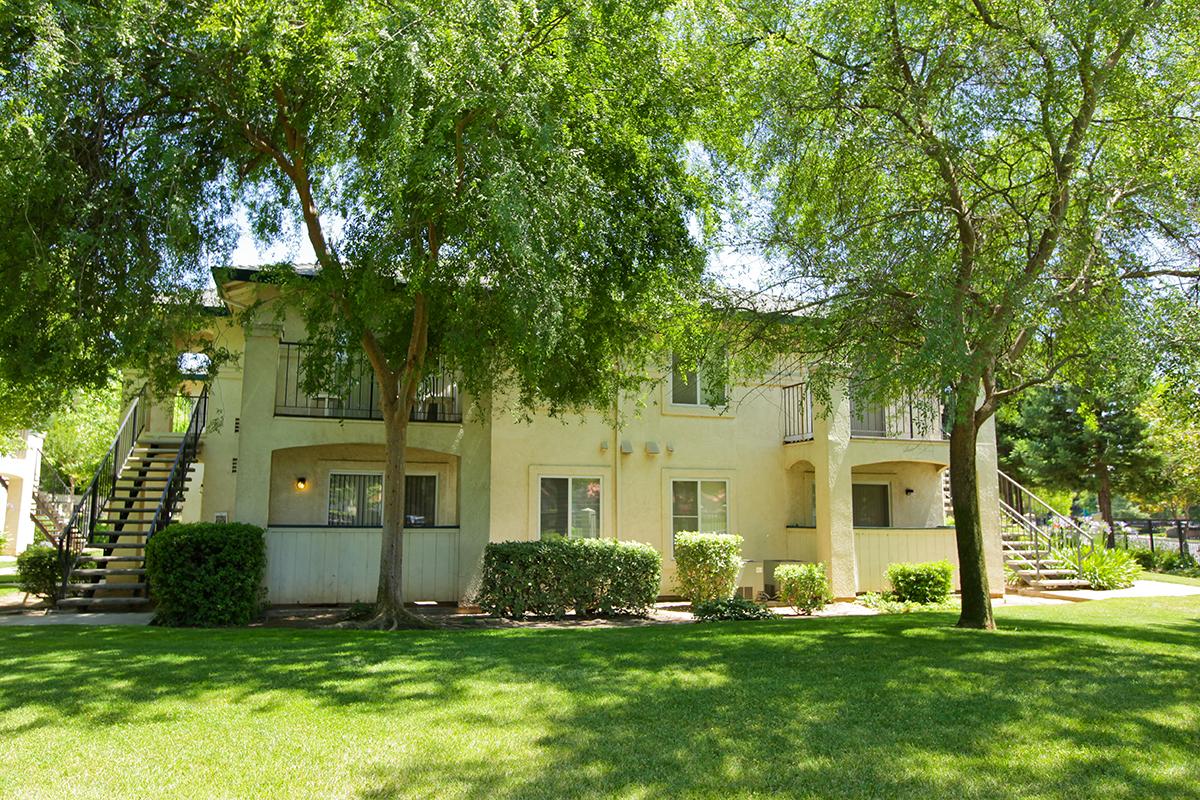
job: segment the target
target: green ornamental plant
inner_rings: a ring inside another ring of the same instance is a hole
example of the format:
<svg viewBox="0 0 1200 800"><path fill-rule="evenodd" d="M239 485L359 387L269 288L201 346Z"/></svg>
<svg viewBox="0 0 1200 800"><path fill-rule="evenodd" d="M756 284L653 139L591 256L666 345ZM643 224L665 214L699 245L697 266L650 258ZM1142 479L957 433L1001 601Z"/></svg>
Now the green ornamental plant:
<svg viewBox="0 0 1200 800"><path fill-rule="evenodd" d="M775 616L769 609L759 603L743 598L736 597L727 599L707 600L693 604L693 613L698 621L733 621L771 619Z"/></svg>
<svg viewBox="0 0 1200 800"><path fill-rule="evenodd" d="M888 581L892 588L891 593L892 598L902 603L931 604L943 603L949 598L952 588L953 565L945 560L924 563L894 563L889 565L886 572Z"/></svg>
<svg viewBox="0 0 1200 800"><path fill-rule="evenodd" d="M245 625L254 619L262 608L262 582L266 562L264 532L262 528L242 523L176 523L151 537L146 548L146 568L152 596L157 602L156 625L207 627Z"/></svg>
<svg viewBox="0 0 1200 800"><path fill-rule="evenodd" d="M1142 568L1134 554L1120 549L1109 549L1098 543L1091 551L1086 553L1080 559L1075 559L1073 552L1067 551L1060 556L1077 566L1080 577L1088 581L1092 589L1103 590L1111 590L1132 587Z"/></svg>
<svg viewBox="0 0 1200 800"><path fill-rule="evenodd" d="M62 580L62 568L57 550L51 547L31 546L17 556L17 565L18 587L21 592L34 595L52 603L58 599Z"/></svg>
<svg viewBox="0 0 1200 800"><path fill-rule="evenodd" d="M676 577L679 594L693 603L711 600L725 600L732 597L743 562L741 556L742 536L731 534L680 532L675 535L674 554L677 572Z"/></svg>
<svg viewBox="0 0 1200 800"><path fill-rule="evenodd" d="M774 573L779 599L794 609L798 614L810 615L832 601L826 568L822 562L809 564L785 564L777 566Z"/></svg>

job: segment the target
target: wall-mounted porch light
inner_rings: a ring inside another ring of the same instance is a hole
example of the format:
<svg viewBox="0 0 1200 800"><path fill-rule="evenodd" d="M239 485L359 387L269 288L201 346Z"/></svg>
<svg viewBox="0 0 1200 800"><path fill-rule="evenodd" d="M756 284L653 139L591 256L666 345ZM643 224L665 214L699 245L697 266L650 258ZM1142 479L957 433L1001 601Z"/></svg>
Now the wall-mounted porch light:
<svg viewBox="0 0 1200 800"><path fill-rule="evenodd" d="M298 491L304 491L307 487L307 478L302 476L296 478L295 482L295 486Z"/></svg>

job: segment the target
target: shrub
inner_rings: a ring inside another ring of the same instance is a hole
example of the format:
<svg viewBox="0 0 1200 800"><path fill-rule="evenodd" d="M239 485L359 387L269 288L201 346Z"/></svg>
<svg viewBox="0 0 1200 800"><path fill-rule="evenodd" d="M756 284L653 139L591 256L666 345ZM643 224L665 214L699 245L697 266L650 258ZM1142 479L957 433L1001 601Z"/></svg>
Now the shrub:
<svg viewBox="0 0 1200 800"><path fill-rule="evenodd" d="M263 528L241 523L176 523L152 536L146 548L146 567L152 596L157 602L156 624L172 626L214 626L245 625L255 618L262 606L262 582L266 559Z"/></svg>
<svg viewBox="0 0 1200 800"><path fill-rule="evenodd" d="M820 563L808 564L783 564L776 567L774 573L779 599L801 614L808 615L832 601L825 565Z"/></svg>
<svg viewBox="0 0 1200 800"><path fill-rule="evenodd" d="M43 546L30 546L17 556L17 565L18 587L21 592L34 595L52 603L57 601L60 594L63 572L57 549Z"/></svg>
<svg viewBox="0 0 1200 800"><path fill-rule="evenodd" d="M943 560L926 563L892 563L887 568L887 578L892 588L891 596L897 601L903 603L914 603L923 605L944 603L951 593L953 568L950 562Z"/></svg>
<svg viewBox="0 0 1200 800"><path fill-rule="evenodd" d="M737 578L743 564L740 553L743 538L737 535L688 532L683 532L675 534L674 555L677 571L677 587L680 595L694 603L710 600L725 600L731 598L735 590Z"/></svg>
<svg viewBox="0 0 1200 800"><path fill-rule="evenodd" d="M1147 548L1130 548L1126 551L1133 557L1142 569L1149 571L1161 571L1163 554L1162 551L1153 551Z"/></svg>
<svg viewBox="0 0 1200 800"><path fill-rule="evenodd" d="M775 616L768 608L753 601L743 598L731 598L701 601L693 604L692 611L695 617L701 621L729 621L770 619Z"/></svg>
<svg viewBox="0 0 1200 800"><path fill-rule="evenodd" d="M1108 549L1098 543L1090 552L1083 555L1076 565L1081 578L1087 580L1093 589L1104 590L1127 588L1133 585L1142 568L1135 556L1124 550L1118 549ZM1075 563L1073 552L1068 561Z"/></svg>
<svg viewBox="0 0 1200 800"><path fill-rule="evenodd" d="M482 574L476 601L489 614L518 618L527 615L561 617L571 610L580 615L645 614L652 606L658 594L661 575L661 555L650 545L606 539L572 539L556 538L537 541L489 543L485 549Z"/></svg>

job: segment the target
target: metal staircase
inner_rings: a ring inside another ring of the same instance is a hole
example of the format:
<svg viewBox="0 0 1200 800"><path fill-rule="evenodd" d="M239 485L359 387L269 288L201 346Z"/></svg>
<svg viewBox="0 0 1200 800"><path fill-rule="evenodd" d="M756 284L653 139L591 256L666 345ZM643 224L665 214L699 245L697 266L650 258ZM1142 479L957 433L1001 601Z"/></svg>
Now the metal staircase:
<svg viewBox="0 0 1200 800"><path fill-rule="evenodd" d="M1017 577L1022 585L1038 589L1061 589L1086 588L1090 583L1081 578L1075 566L1095 545L1093 538L1071 519L1059 513L1031 492L1003 473L999 471L1001 537L1005 564Z"/></svg>
<svg viewBox="0 0 1200 800"><path fill-rule="evenodd" d="M178 512L198 453L207 412L207 388L197 398L184 433L146 434L146 393L144 388L128 405L113 444L56 542L64 574L57 607L89 610L136 609L149 603L149 586L145 566L146 546L153 534L167 526Z"/></svg>

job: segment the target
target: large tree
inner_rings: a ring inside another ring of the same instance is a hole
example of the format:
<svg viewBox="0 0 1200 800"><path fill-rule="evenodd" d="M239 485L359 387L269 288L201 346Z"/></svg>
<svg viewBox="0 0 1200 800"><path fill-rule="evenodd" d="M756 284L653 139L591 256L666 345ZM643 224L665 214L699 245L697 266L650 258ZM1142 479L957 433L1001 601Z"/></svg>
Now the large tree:
<svg viewBox="0 0 1200 800"><path fill-rule="evenodd" d="M1175 281L1196 278L1197 119L1199 15L1187 0L954 0L814 0L797 4L762 0L717 0L700 14L685 46L713 59L700 86L725 99L704 124L712 152L764 195L745 206L739 232L768 255L764 286L735 303L809 318L778 343L812 361L811 381L826 388L853 368L858 392L885 401L916 389L945 393L950 416L950 470L962 589L961 626L994 628L985 567L976 471L977 435L1003 401L1055 376L1070 360L1101 346L1091 322Z"/></svg>
<svg viewBox="0 0 1200 800"><path fill-rule="evenodd" d="M196 258L203 245L223 236L222 208L205 202L205 189L218 167L201 159L208 136L176 127L172 119L147 113L166 103L136 70L138 19L117 3L77 4L38 0L15 0L0 5L0 272L0 432L40 426L78 390L105 386L114 368L137 367L161 377L165 389L176 348L200 325L198 310L203 277Z"/></svg>
<svg viewBox="0 0 1200 800"><path fill-rule="evenodd" d="M687 106L665 63L667 20L657 3L509 0L475 3L291 0L228 0L187 3L131 2L143 28L140 61L147 101L156 96L179 129L206 133L205 147L191 152L224 177L209 188L223 203L244 205L261 239L272 240L296 217L318 263L315 272L298 277L289 267L276 272L289 303L303 312L310 346L309 383L342 389L354 352L370 362L386 431L382 545L376 627L421 623L402 604L402 536L408 424L421 382L434 370L449 370L472 396L556 413L588 406L611 408L618 392L638 385L649 365L647 347L669 322L672 307L700 277L705 262L687 227L705 203L702 187L686 170Z"/></svg>
<svg viewBox="0 0 1200 800"><path fill-rule="evenodd" d="M1066 385L1035 388L1021 398L1019 422L1010 432L1013 437L1011 459L1020 477L1035 484L1095 493L1100 514L1109 526L1108 547L1116 546L1112 504L1114 492L1149 494L1162 466L1160 457L1152 446L1147 424L1139 414L1140 397L1116 394L1107 396Z"/></svg>

